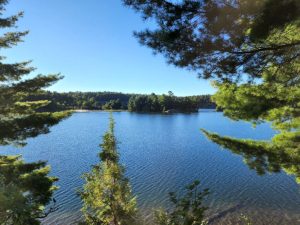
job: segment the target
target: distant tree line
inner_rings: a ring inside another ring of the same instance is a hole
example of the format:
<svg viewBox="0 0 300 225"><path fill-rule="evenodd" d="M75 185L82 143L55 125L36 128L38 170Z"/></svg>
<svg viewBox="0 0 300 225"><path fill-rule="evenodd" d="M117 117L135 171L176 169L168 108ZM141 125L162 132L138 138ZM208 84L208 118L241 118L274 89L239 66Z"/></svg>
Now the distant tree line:
<svg viewBox="0 0 300 225"><path fill-rule="evenodd" d="M129 99L128 106L128 111L143 112L197 112L199 108L215 108L215 105L211 101L209 95L194 96L182 97L177 97L171 92L169 92L168 95L162 94L164 95L157 95L153 93L150 95L137 95L133 96Z"/></svg>
<svg viewBox="0 0 300 225"><path fill-rule="evenodd" d="M52 102L45 107L41 110L52 111L57 111L75 109L86 109L90 110L111 109L127 109L127 105L131 94L127 94L112 92L70 92L62 93L56 92L44 91L34 95L29 96L27 100L31 101L34 100L48 100Z"/></svg>
<svg viewBox="0 0 300 225"><path fill-rule="evenodd" d="M200 108L215 108L215 104L211 100L211 95L202 95L183 97L176 97L171 91L166 95L157 95L153 93L150 95L132 94L128 94L112 92L72 92L62 93L45 91L32 95L27 98L28 101L45 100L51 101L51 103L41 108L42 111L58 111L75 109L98 110L127 110L137 112L164 112L168 111L189 112L196 112Z"/></svg>

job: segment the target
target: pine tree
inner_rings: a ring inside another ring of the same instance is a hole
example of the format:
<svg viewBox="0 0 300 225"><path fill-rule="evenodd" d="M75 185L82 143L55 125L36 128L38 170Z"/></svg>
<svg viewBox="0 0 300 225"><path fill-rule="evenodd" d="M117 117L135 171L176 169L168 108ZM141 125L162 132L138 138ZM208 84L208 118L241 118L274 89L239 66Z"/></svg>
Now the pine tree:
<svg viewBox="0 0 300 225"><path fill-rule="evenodd" d="M35 136L49 132L49 127L56 124L69 114L65 112L57 112L53 113L45 112L38 112L38 109L49 104L51 102L46 100L40 101L26 101L26 97L40 92L42 89L50 86L63 77L58 74L54 75L38 75L32 78L26 79L26 75L27 75L34 71L34 68L29 66L30 61L20 62L11 64L4 62L5 58L4 56L0 56L0 136L0 145L4 145L13 144L21 146L25 144L26 138ZM13 31L4 34L0 39L0 48L5 49L17 45L28 32L28 31L23 32ZM0 18L0 28L6 29L15 27L19 18L23 16L23 12L7 18ZM8 0L0 0L0 17L5 10L4 6L7 4Z"/></svg>
<svg viewBox="0 0 300 225"><path fill-rule="evenodd" d="M84 215L86 224L93 225L103 224L104 225L130 225L134 224L136 212L136 199L132 194L128 179L124 175L125 171L124 167L119 162L119 154L117 150L117 142L114 133L114 121L112 117L110 119L110 127L103 137L103 142L101 145L102 151L99 155L101 162L93 167L91 173L84 174L85 184L82 192L81 193L81 197L83 201L83 206L82 211Z"/></svg>
<svg viewBox="0 0 300 225"><path fill-rule="evenodd" d="M142 14L144 19L152 18L157 24L155 30L148 29L134 34L141 43L164 55L169 63L181 68L185 68L197 72L201 78L212 79L217 92L212 98L219 108L223 110L224 115L234 120L246 120L256 125L267 120L278 133L270 140L263 141L243 140L220 136L206 131L203 132L207 137L236 153L244 156L248 165L262 174L266 171L278 172L282 168L287 172L295 175L300 183L300 59L300 0L294 0L279 1L275 0L246 0L232 1L222 0L200 1L190 0L178 1L156 0L123 0L125 4Z"/></svg>
<svg viewBox="0 0 300 225"><path fill-rule="evenodd" d="M62 77L59 75L49 75L45 76L41 75L26 79L26 75L34 71L34 68L29 66L30 61L11 63L7 63L4 56L0 56L0 145L6 145L13 144L18 146L22 146L26 144L25 140L29 137L34 137L40 134L49 132L49 127L57 123L70 114L66 112L51 113L45 112L38 112L39 108L47 105L50 101L26 101L27 95L38 93L44 88L50 86ZM45 207L51 200L52 193L57 188L52 184L58 179L48 176L50 169L44 162L25 163L20 156L0 156L0 224L10 225L40 224L39 218L45 217L49 213L55 210L54 206L45 211ZM3 34L0 38L0 48L5 49L10 48L18 44L28 32L11 31ZM0 0L0 28L4 29L15 28L16 23L23 14L22 12L9 17L4 17L5 5L9 2L6 0Z"/></svg>

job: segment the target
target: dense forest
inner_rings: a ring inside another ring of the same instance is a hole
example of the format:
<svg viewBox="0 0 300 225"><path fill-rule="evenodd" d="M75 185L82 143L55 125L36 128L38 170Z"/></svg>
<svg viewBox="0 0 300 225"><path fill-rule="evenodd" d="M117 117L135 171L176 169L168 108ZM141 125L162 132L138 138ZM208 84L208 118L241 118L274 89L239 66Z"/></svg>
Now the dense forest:
<svg viewBox="0 0 300 225"><path fill-rule="evenodd" d="M215 108L215 104L211 102L209 95L192 96L184 97L177 97L171 92L169 92L168 95L162 94L164 95L157 95L153 94L149 95L137 95L133 96L129 99L128 106L128 111L145 112L197 112L199 108Z"/></svg>
<svg viewBox="0 0 300 225"><path fill-rule="evenodd" d="M127 110L135 112L196 112L200 108L215 108L215 104L210 99L211 95L202 95L182 97L177 97L171 91L166 95L157 95L153 93L151 95L131 94L126 94L114 92L71 92L61 93L48 91L28 96L27 101L46 100L52 102L40 109L44 111L58 111L75 109L98 110Z"/></svg>

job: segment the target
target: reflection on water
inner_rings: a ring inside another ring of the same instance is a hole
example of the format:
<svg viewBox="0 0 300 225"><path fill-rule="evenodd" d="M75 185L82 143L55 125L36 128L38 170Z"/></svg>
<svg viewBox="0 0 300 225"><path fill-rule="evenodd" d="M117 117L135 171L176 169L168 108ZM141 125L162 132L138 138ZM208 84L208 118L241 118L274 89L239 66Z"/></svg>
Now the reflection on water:
<svg viewBox="0 0 300 225"><path fill-rule="evenodd" d="M204 135L200 132L200 128L214 131L220 134L241 138L270 139L274 133L266 123L253 129L250 124L239 122L233 122L223 117L222 113L206 111L201 113L168 115L152 114L140 114L123 112L113 113L116 121L116 136L120 142L119 147L122 162L126 165L127 175L131 180L134 192L137 196L142 215L147 221L151 221L152 209L161 206L168 206L168 192L181 190L184 186L196 179L200 179L204 187L210 188L211 193L206 203L210 207L209 214L212 224L240 224L239 218L241 213L250 217L254 224L298 224L300 219L300 201L299 186L295 183L295 176L288 176L284 172L276 173L267 173L263 176L259 176L256 172L243 163L243 157L227 151L221 151L218 145L206 139ZM76 190L82 186L81 174L90 170L90 165L95 164L97 160L98 145L101 141L101 137L107 129L109 113L104 112L91 112L87 113L77 113L53 128L51 133L28 141L28 145L24 149L18 150L11 147L4 148L6 152L17 154L21 152L27 161L47 160L52 167L52 174L60 178L58 184L60 188L57 192L55 197L60 205L60 210L47 217L42 223L47 224L73 224L80 219L80 211L81 203L79 198L76 194Z"/></svg>

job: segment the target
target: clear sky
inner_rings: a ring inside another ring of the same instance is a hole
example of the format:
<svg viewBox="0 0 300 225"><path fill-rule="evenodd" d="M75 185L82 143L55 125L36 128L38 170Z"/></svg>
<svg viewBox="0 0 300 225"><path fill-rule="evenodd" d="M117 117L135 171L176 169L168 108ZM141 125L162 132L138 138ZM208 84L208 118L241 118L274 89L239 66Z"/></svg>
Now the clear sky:
<svg viewBox="0 0 300 225"><path fill-rule="evenodd" d="M170 90L176 95L210 94L214 92L208 81L198 79L196 73L186 71L167 64L165 59L159 55L153 55L152 50L139 44L132 34L134 30L141 30L148 25L132 10L123 6L121 0L18 0L11 0L7 7L7 14L15 13L21 10L25 12L24 18L20 20L18 30L31 30L24 43L2 53L8 57L8 61L13 62L28 60L33 60L32 65L37 68L35 74L60 73L66 77L49 89L56 91L113 91L129 93L150 93L154 92L159 94L166 93Z"/></svg>

